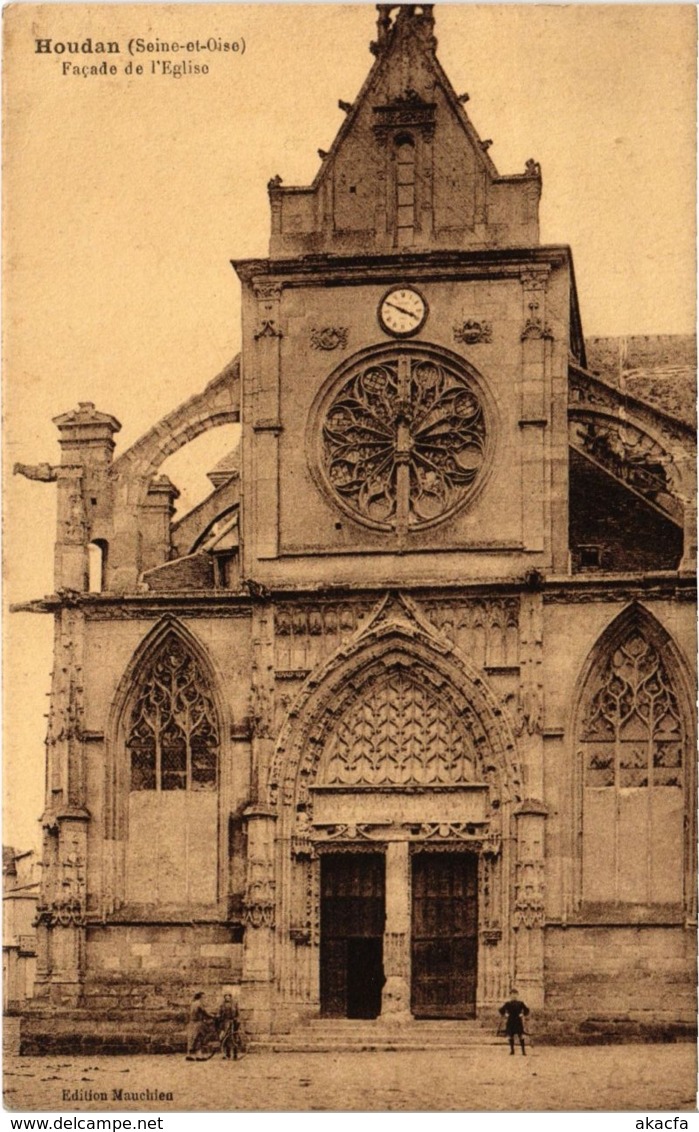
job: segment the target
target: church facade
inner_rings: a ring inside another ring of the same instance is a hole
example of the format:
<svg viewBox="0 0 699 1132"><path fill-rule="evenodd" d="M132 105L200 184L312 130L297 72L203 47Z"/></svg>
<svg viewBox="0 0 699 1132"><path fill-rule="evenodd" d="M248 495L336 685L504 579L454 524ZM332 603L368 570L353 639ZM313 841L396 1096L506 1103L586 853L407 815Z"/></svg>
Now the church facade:
<svg viewBox="0 0 699 1132"><path fill-rule="evenodd" d="M499 174L436 57L432 6L379 6L373 65L311 187L270 182L271 236L268 258L233 262L243 289L241 354L213 381L114 460L116 419L87 402L57 418L61 463L19 470L57 484L56 594L31 606L55 617L55 659L47 744L47 783L35 998L23 1021L25 1051L93 1040L95 1048L165 1048L193 991L238 994L247 1026L256 1035L288 1031L316 1017L372 1019L410 1026L415 1019L487 1019L513 986L545 1022L623 1032L680 1031L695 1019L694 625L695 621L694 431L682 416L591 371L581 324L571 251L539 243L540 167L532 160L516 175ZM211 472L211 495L175 522L176 488L160 470L165 458L210 428L240 421L241 447Z"/></svg>

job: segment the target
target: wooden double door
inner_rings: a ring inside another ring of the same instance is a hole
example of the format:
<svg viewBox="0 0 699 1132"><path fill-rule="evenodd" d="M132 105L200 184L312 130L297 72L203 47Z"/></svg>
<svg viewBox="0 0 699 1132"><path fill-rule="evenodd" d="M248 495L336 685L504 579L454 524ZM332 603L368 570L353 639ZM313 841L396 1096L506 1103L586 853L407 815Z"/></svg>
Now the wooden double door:
<svg viewBox="0 0 699 1132"><path fill-rule="evenodd" d="M411 1012L418 1018L463 1018L475 1015L477 968L477 857L464 852L416 853L412 858L411 973ZM324 855L321 860L320 971L321 1013L326 1016L373 1019L381 1013L381 993L384 982L383 955L383 936L386 926L385 856L373 853L345 854Z"/></svg>

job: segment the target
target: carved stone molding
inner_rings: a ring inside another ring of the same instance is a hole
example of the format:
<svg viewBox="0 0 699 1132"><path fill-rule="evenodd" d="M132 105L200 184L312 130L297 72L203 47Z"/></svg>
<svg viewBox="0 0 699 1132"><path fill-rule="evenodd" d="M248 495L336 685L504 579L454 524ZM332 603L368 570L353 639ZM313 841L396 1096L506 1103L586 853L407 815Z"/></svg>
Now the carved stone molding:
<svg viewBox="0 0 699 1132"><path fill-rule="evenodd" d="M86 911L84 901L78 898L66 898L65 900L53 902L49 904L37 904L35 925L45 924L51 927L84 927L86 923Z"/></svg>
<svg viewBox="0 0 699 1132"><path fill-rule="evenodd" d="M516 867L515 892L515 901L513 913L513 924L514 928L523 927L529 929L543 925L545 908L544 899L544 864L542 860L524 859L518 861Z"/></svg>
<svg viewBox="0 0 699 1132"><path fill-rule="evenodd" d="M273 928L275 924L276 888L273 873L273 866L271 862L260 858L250 858L248 862L248 879L243 900L243 922L253 929L266 928Z"/></svg>
<svg viewBox="0 0 699 1132"><path fill-rule="evenodd" d="M275 910L274 889L271 882L265 885L261 882L257 882L246 891L243 903L243 922L253 928L267 927L272 929L275 925Z"/></svg>
<svg viewBox="0 0 699 1132"><path fill-rule="evenodd" d="M258 327L254 334L255 341L265 337L278 338L282 338L283 334L277 325L276 320L270 318L260 319Z"/></svg>
<svg viewBox="0 0 699 1132"><path fill-rule="evenodd" d="M520 276L520 281L525 292L536 291L545 291L547 287L548 279L551 269L547 264L539 268L522 272Z"/></svg>
<svg viewBox="0 0 699 1132"><path fill-rule="evenodd" d="M253 290L256 298L260 301L265 303L279 300L282 293L282 284L277 282L255 282L253 285Z"/></svg>
<svg viewBox="0 0 699 1132"><path fill-rule="evenodd" d="M489 322L470 319L453 327L453 332L455 341L465 344L490 343L492 340L492 326Z"/></svg>
<svg viewBox="0 0 699 1132"><path fill-rule="evenodd" d="M544 317L545 296L550 268L545 270L529 271L522 274L520 278L523 289L525 302L528 310L520 337L522 341L552 339L553 334Z"/></svg>
<svg viewBox="0 0 699 1132"><path fill-rule="evenodd" d="M297 676L305 677L323 658L330 655L357 630L358 626L372 606L369 602L358 599L350 603L319 603L278 605L275 610L275 663L278 679L291 679Z"/></svg>
<svg viewBox="0 0 699 1132"><path fill-rule="evenodd" d="M321 328L312 328L310 332L310 338L312 347L317 350L330 351L340 348L344 349L347 345L348 337L348 327L334 327L328 326Z"/></svg>
<svg viewBox="0 0 699 1132"><path fill-rule="evenodd" d="M54 833L47 829L49 849L44 851L44 866L42 871L41 894L36 910L35 924L44 924L51 927L83 927L86 922L86 866L84 852L77 837L66 843L66 832L60 828L60 822Z"/></svg>
<svg viewBox="0 0 699 1132"><path fill-rule="evenodd" d="M496 668L504 666L516 666L519 658L519 631L520 599L518 595L488 598L478 598L450 602L442 600L425 602L422 606L430 620L451 643L458 646L465 655L479 668Z"/></svg>
<svg viewBox="0 0 699 1132"><path fill-rule="evenodd" d="M398 128L410 128L418 131L428 141L434 136L435 126L436 103L427 103L414 89L407 89L403 94L399 95L387 104L374 107L375 123L373 128L376 138L383 142Z"/></svg>

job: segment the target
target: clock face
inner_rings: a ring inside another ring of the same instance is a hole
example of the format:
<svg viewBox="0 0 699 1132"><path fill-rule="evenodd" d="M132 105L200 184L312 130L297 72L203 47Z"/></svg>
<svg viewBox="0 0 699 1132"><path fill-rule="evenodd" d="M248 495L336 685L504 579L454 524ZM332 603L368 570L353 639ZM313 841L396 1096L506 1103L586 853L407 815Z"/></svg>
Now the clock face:
<svg viewBox="0 0 699 1132"><path fill-rule="evenodd" d="M408 337L417 333L424 323L427 316L427 304L421 295L413 288L392 288L383 298L379 306L378 317L382 328L388 333L396 337Z"/></svg>

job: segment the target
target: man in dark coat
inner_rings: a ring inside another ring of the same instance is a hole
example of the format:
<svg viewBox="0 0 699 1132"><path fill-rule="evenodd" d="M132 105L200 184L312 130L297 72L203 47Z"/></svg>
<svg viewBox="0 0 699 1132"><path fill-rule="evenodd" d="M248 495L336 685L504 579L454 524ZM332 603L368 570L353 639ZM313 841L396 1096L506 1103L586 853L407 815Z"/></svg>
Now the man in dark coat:
<svg viewBox="0 0 699 1132"><path fill-rule="evenodd" d="M210 1016L202 1004L203 992L196 992L190 1005L187 1032L187 1060L207 1060L202 1054L206 1034L207 1024L210 1020Z"/></svg>
<svg viewBox="0 0 699 1132"><path fill-rule="evenodd" d="M510 1054L514 1056L515 1037L518 1035L522 1054L525 1055L524 1026L524 1017L529 1015L529 1009L523 1001L519 999L517 988L512 988L509 1000L503 1004L499 1011L501 1016L506 1017L505 1032L509 1040L510 1048Z"/></svg>

